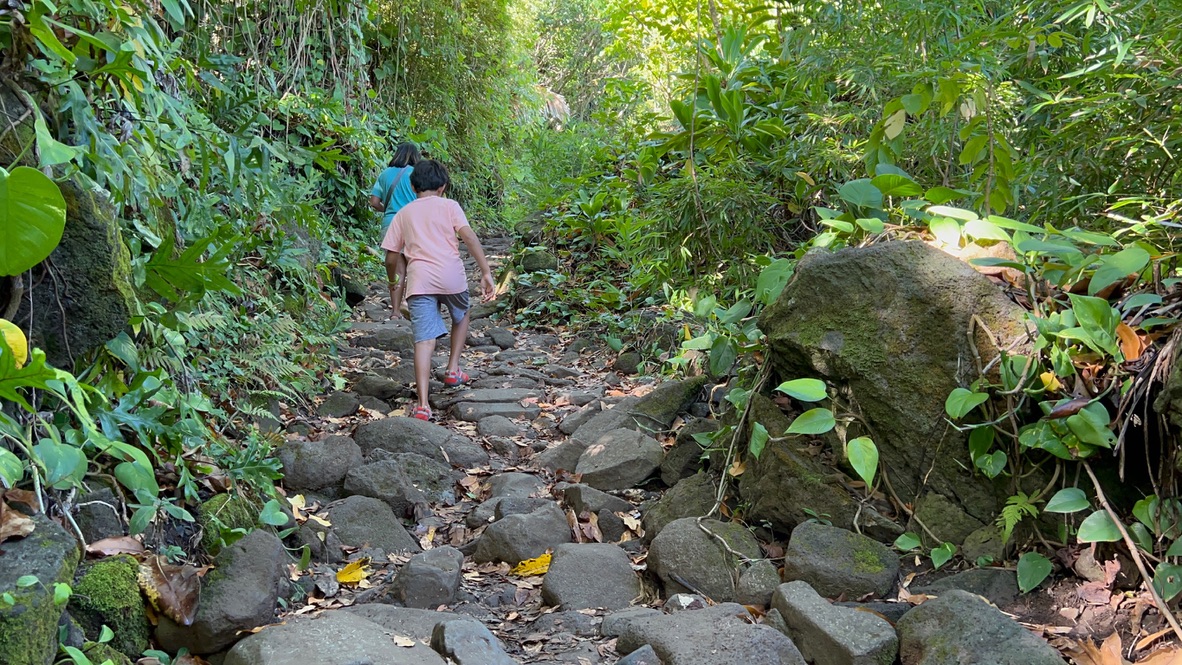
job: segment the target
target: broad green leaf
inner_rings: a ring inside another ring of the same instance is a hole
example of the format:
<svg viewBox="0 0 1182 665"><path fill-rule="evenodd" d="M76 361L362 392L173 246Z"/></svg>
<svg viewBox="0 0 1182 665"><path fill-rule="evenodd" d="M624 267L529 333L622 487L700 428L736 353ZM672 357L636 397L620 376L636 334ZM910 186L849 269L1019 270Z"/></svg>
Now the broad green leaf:
<svg viewBox="0 0 1182 665"><path fill-rule="evenodd" d="M43 439L33 447L36 456L40 461L45 470L43 483L58 489L68 489L81 483L87 469L87 458L79 448L69 444L58 443L50 439Z"/></svg>
<svg viewBox="0 0 1182 665"><path fill-rule="evenodd" d="M1067 514L1077 512L1087 508L1091 505L1082 489L1074 488L1066 488L1056 493L1048 502L1043 512L1060 513Z"/></svg>
<svg viewBox="0 0 1182 665"><path fill-rule="evenodd" d="M896 138L903 130L906 124L907 114L904 109L900 109L885 119L883 126L883 134L889 140Z"/></svg>
<svg viewBox="0 0 1182 665"><path fill-rule="evenodd" d="M974 428L970 433L968 443L970 455L970 459L974 460L989 453L995 439L996 433L995 428L991 426Z"/></svg>
<svg viewBox="0 0 1182 665"><path fill-rule="evenodd" d="M54 602L55 606L64 606L72 594L72 589L69 584L63 583L54 583Z"/></svg>
<svg viewBox="0 0 1182 665"><path fill-rule="evenodd" d="M870 179L863 178L845 183L838 189L838 194L841 199L852 205L867 208L882 209L883 195L881 191L873 185Z"/></svg>
<svg viewBox="0 0 1182 665"><path fill-rule="evenodd" d="M1088 288L1088 294L1093 296L1105 288L1125 278L1130 274L1139 273L1147 267L1151 258L1147 251L1137 246L1132 246L1116 253L1102 258L1101 265L1092 276Z"/></svg>
<svg viewBox="0 0 1182 665"><path fill-rule="evenodd" d="M761 271L756 284L756 299L763 304L770 304L778 298L793 273L794 262L782 258L774 260Z"/></svg>
<svg viewBox="0 0 1182 665"><path fill-rule="evenodd" d="M734 341L727 337L720 337L715 340L709 354L709 370L711 375L721 377L729 373L738 356L738 350Z"/></svg>
<svg viewBox="0 0 1182 665"><path fill-rule="evenodd" d="M966 222L976 220L979 218L977 214L970 210L940 205L933 205L928 208L927 212L934 216L948 217Z"/></svg>
<svg viewBox="0 0 1182 665"><path fill-rule="evenodd" d="M991 223L1000 228L1012 230L1023 231L1034 234L1040 233L1044 233L1045 229L1033 225L1020 222L1007 218L995 215L989 215L986 219Z"/></svg>
<svg viewBox="0 0 1182 665"><path fill-rule="evenodd" d="M816 408L803 413L794 420L787 430L786 434L818 435L828 432L835 427L835 419L832 411L825 408Z"/></svg>
<svg viewBox="0 0 1182 665"><path fill-rule="evenodd" d="M930 94L917 94L913 93L904 95L899 99L907 113L913 116L918 115L926 110L931 100Z"/></svg>
<svg viewBox="0 0 1182 665"><path fill-rule="evenodd" d="M1139 522L1133 522L1128 528L1129 535L1137 546L1144 552L1152 553L1154 550L1154 537L1144 525Z"/></svg>
<svg viewBox="0 0 1182 665"><path fill-rule="evenodd" d="M881 174L872 179L872 184L881 191L884 196L906 197L919 196L923 194L923 188L910 178L905 176L894 174Z"/></svg>
<svg viewBox="0 0 1182 665"><path fill-rule="evenodd" d="M953 189L942 186L938 186L928 189L923 197L933 204L938 205L946 203L950 201L971 196L972 193L966 190Z"/></svg>
<svg viewBox="0 0 1182 665"><path fill-rule="evenodd" d="M1182 538L1179 538L1172 543L1166 554L1167 557L1178 557L1182 556Z"/></svg>
<svg viewBox="0 0 1182 665"><path fill-rule="evenodd" d="M930 555L934 569L939 569L949 561L955 554L957 550L956 545L946 542L940 546L931 550Z"/></svg>
<svg viewBox="0 0 1182 665"><path fill-rule="evenodd" d="M1080 543L1103 542L1115 542L1121 540L1121 536L1119 530L1105 510L1097 510L1083 520L1078 529L1077 537Z"/></svg>
<svg viewBox="0 0 1182 665"><path fill-rule="evenodd" d="M1162 563L1156 567L1153 577L1153 583L1154 587L1165 602L1169 602L1182 592L1182 566L1174 564Z"/></svg>
<svg viewBox="0 0 1182 665"><path fill-rule="evenodd" d="M975 465L981 470L983 474L989 478L996 478L1005 468L1008 459L1006 453L1001 450L995 450L990 454L981 456L974 459Z"/></svg>
<svg viewBox="0 0 1182 665"><path fill-rule="evenodd" d="M114 638L114 634L112 630L108 626L104 624L101 629L99 638L98 638L97 642L101 644L109 642Z"/></svg>
<svg viewBox="0 0 1182 665"><path fill-rule="evenodd" d="M142 506L135 510L129 522L129 529L130 535L134 535L144 532L149 527L157 512L155 506Z"/></svg>
<svg viewBox="0 0 1182 665"><path fill-rule="evenodd" d="M946 400L945 408L948 415L953 419L958 420L963 418L974 409L988 400L989 396L985 393L974 392L964 388L956 388L950 394Z"/></svg>
<svg viewBox="0 0 1182 665"><path fill-rule="evenodd" d="M48 257L60 242L66 219L66 204L58 186L40 171L28 167L18 166L9 173L0 167L0 268L0 276L18 275L28 270Z"/></svg>
<svg viewBox="0 0 1182 665"><path fill-rule="evenodd" d="M1109 428L1110 418L1104 405L1098 402L1094 402L1081 409L1078 413L1068 417L1066 423L1071 432L1083 443L1106 448L1111 448L1116 444L1117 438L1114 432Z"/></svg>
<svg viewBox="0 0 1182 665"><path fill-rule="evenodd" d="M857 225L869 233L881 233L885 228L884 222L880 220L872 218L859 218L854 221Z"/></svg>
<svg viewBox="0 0 1182 665"><path fill-rule="evenodd" d="M968 236L978 240L984 239L988 240L1009 241L1010 237L1005 231L991 222L985 220L978 219L967 221L964 227L964 233Z"/></svg>
<svg viewBox="0 0 1182 665"><path fill-rule="evenodd" d="M921 539L915 533L907 532L898 537L893 544L895 548L905 552L917 549L921 544Z"/></svg>
<svg viewBox="0 0 1182 665"><path fill-rule="evenodd" d="M120 483L134 494L140 490L144 490L154 497L159 494L159 488L155 478L154 472L150 466L146 466L136 460L132 462L123 462L115 466L115 476Z"/></svg>
<svg viewBox="0 0 1182 665"><path fill-rule="evenodd" d="M867 437L859 437L848 442L846 446L847 456L851 465L865 483L868 489L872 487L877 469L879 458L879 452L873 441Z"/></svg>
<svg viewBox="0 0 1182 665"><path fill-rule="evenodd" d="M15 454L5 448L0 447L0 478L3 478L7 487L14 487L24 478L24 464Z"/></svg>
<svg viewBox="0 0 1182 665"><path fill-rule="evenodd" d="M717 315L720 322L727 325L736 324L748 315L751 311L753 306L748 300L740 300L731 307Z"/></svg>
<svg viewBox="0 0 1182 665"><path fill-rule="evenodd" d="M40 153L40 166L47 167L67 163L84 154L86 150L61 143L52 137L43 117L39 112L35 121L35 132L38 149Z"/></svg>
<svg viewBox="0 0 1182 665"><path fill-rule="evenodd" d="M279 501L275 499L270 499L264 506L259 516L260 521L267 525L279 527L288 523L289 519L288 515L283 511L282 506Z"/></svg>
<svg viewBox="0 0 1182 665"><path fill-rule="evenodd" d="M935 217L928 224L929 229L934 236L942 243L947 245L958 246L961 240L962 230L961 224L952 218L944 217Z"/></svg>
<svg viewBox="0 0 1182 665"><path fill-rule="evenodd" d="M783 392L796 399L805 402L815 402L823 400L827 397L827 388L823 381L816 379L805 378L787 381L780 384L775 390Z"/></svg>
<svg viewBox="0 0 1182 665"><path fill-rule="evenodd" d="M754 458L758 459L765 447L769 439L769 432L762 423L756 422L752 428L748 451Z"/></svg>
<svg viewBox="0 0 1182 665"><path fill-rule="evenodd" d="M1043 555L1036 552L1026 552L1019 560L1017 567L1017 576L1019 588L1023 593L1027 593L1039 586L1050 574L1052 570L1052 563Z"/></svg>
<svg viewBox="0 0 1182 665"><path fill-rule="evenodd" d="M39 580L36 575L23 575L18 578L15 585L19 588L26 588L38 584Z"/></svg>

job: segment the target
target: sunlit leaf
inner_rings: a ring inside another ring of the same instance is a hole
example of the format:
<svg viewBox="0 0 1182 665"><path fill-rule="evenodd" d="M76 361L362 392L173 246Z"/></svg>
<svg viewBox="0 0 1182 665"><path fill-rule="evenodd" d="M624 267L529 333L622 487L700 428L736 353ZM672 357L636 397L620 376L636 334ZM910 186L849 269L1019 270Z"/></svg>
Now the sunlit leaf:
<svg viewBox="0 0 1182 665"><path fill-rule="evenodd" d="M1080 525L1076 536L1081 543L1101 542L1116 542L1122 539L1119 530L1105 510L1098 510L1089 515Z"/></svg>
<svg viewBox="0 0 1182 665"><path fill-rule="evenodd" d="M822 380L805 378L786 381L777 386L776 390L785 393L798 400L805 402L815 402L823 400L827 397L827 389L825 384Z"/></svg>
<svg viewBox="0 0 1182 665"><path fill-rule="evenodd" d="M816 408L805 412L794 420L787 430L786 434L818 435L828 432L835 427L835 419L832 411L824 408Z"/></svg>

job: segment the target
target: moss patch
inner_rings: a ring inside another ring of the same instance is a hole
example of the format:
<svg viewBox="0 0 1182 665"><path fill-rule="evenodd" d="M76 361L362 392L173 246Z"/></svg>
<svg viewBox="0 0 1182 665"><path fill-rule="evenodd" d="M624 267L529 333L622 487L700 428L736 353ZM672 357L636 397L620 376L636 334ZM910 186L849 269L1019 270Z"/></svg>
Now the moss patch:
<svg viewBox="0 0 1182 665"><path fill-rule="evenodd" d="M73 536L67 533L57 524L39 514L34 516L35 530L28 537L6 541L0 569L0 592L10 593L15 601L11 607L0 608L0 663L50 663L57 649L57 630L64 608L53 603L54 583L71 583L80 554ZM22 588L16 586L17 579L26 573L39 577L40 584Z"/></svg>
<svg viewBox="0 0 1182 665"><path fill-rule="evenodd" d="M100 644L93 642L86 642L82 650L87 657L96 665L103 663L109 660L115 665L133 665L129 657L107 644Z"/></svg>
<svg viewBox="0 0 1182 665"><path fill-rule="evenodd" d="M873 574L881 572L885 569L885 565L881 561L876 554L866 549L858 549L853 553L857 571L863 573L868 573Z"/></svg>
<svg viewBox="0 0 1182 665"><path fill-rule="evenodd" d="M102 625L106 625L115 633L110 645L125 655L138 657L148 646L149 626L137 579L138 563L128 555L108 558L88 566L80 574L69 605L71 613L82 627L88 638L95 639L100 635Z"/></svg>
<svg viewBox="0 0 1182 665"><path fill-rule="evenodd" d="M224 493L215 495L200 506L198 513L198 521L203 531L201 546L209 555L215 555L224 547L223 534L234 529L243 529L249 532L257 526L257 517L262 507L251 499L238 495Z"/></svg>

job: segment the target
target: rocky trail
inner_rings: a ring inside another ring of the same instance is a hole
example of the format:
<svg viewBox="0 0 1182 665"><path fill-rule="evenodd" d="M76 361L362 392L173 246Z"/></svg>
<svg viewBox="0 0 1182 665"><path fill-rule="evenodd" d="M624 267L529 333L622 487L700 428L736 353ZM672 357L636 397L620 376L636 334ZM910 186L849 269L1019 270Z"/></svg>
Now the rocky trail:
<svg viewBox="0 0 1182 665"><path fill-rule="evenodd" d="M316 398L307 410L283 412L273 425L283 431L281 488L289 507L286 525L256 530L218 552L201 582L200 601L188 626L159 615L154 631L155 644L172 655L184 648L215 665L411 665L540 663L662 665L950 665L969 662L1008 665L1060 664L1090 636L1110 633L1118 612L1145 599L1106 588L1083 603L1076 584L1063 581L1042 593L1020 596L1015 571L995 566L933 573L927 561L888 548L902 518L883 501L868 523L869 506L850 517L867 535L828 523L842 519L845 503L798 482L815 461L768 449L796 466L770 467L793 492L783 504L749 501L740 483L720 502L719 473L744 474L693 438L734 420L704 377L661 382L639 374L594 339L559 330L517 329L498 316L504 301L476 305L463 366L473 379L463 387L431 386L435 423L408 418L413 390L410 322L390 319L384 283L350 293L356 319L340 356L347 389ZM83 628L117 624L114 643L134 659L147 645L147 620L127 617L143 609L133 582L126 610L96 609L71 601L70 614ZM32 537L5 545L42 579L68 578L69 555L35 564L35 552L67 552L71 537L47 520ZM796 521L782 542L764 520L728 521L735 511L817 515ZM235 524L234 506L220 493L203 506L199 518L208 531L214 517L225 527ZM512 248L506 238L485 244L494 263L504 262ZM103 537L101 519L79 519L88 542ZM754 403L768 424L784 417L770 399ZM118 556L90 564L78 587L98 568L119 570ZM442 339L435 362L441 374L448 345ZM117 519L107 536L124 534Z"/></svg>

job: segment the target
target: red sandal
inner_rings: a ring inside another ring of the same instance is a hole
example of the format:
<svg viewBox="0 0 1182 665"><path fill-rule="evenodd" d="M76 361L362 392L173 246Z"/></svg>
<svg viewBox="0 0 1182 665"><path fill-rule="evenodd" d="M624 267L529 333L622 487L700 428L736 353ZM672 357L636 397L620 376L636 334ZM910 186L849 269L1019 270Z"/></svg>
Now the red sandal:
<svg viewBox="0 0 1182 665"><path fill-rule="evenodd" d="M444 377L443 381L446 386L453 387L462 385L470 381L470 376L461 370L457 370L454 372L447 372Z"/></svg>
<svg viewBox="0 0 1182 665"><path fill-rule="evenodd" d="M432 417L432 412L429 407L421 406L416 406L412 411L412 416L413 418L425 421L430 421Z"/></svg>

